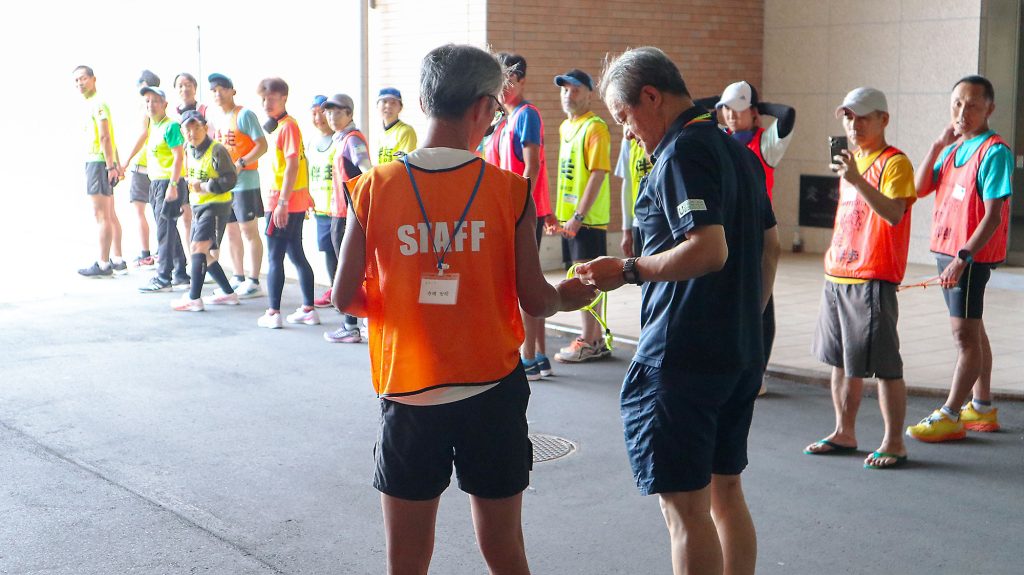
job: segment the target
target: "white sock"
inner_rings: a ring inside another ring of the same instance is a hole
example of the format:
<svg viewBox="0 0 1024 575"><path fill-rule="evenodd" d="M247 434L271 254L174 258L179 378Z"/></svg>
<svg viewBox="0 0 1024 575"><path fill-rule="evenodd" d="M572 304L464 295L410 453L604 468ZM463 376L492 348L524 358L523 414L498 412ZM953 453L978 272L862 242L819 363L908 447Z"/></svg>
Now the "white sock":
<svg viewBox="0 0 1024 575"><path fill-rule="evenodd" d="M97 262L101 270L105 271L111 268L111 266L110 262Z"/></svg>
<svg viewBox="0 0 1024 575"><path fill-rule="evenodd" d="M976 399L972 399L972 405L975 411L982 414L989 413L993 409L991 403L992 402L987 402L981 403Z"/></svg>
<svg viewBox="0 0 1024 575"><path fill-rule="evenodd" d="M952 410L945 406L944 406L939 410L951 420L958 423L960 417L959 413Z"/></svg>
<svg viewBox="0 0 1024 575"><path fill-rule="evenodd" d="M112 257L111 259L111 263L120 265L124 261L122 257Z"/></svg>

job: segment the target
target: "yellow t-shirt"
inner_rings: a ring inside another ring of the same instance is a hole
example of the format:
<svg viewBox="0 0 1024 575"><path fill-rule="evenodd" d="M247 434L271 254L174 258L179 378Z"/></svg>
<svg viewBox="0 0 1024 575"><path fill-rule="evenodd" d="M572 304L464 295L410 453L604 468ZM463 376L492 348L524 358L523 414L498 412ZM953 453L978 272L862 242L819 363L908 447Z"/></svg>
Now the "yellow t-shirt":
<svg viewBox="0 0 1024 575"><path fill-rule="evenodd" d="M101 121L106 120L112 150L116 150L113 123L108 105L94 93L91 97L86 98L85 103L88 110L89 119L84 126L86 136L90 143L86 156L86 162L105 162L106 160L100 138Z"/></svg>
<svg viewBox="0 0 1024 575"><path fill-rule="evenodd" d="M904 155L900 154L892 157L886 163L881 176L878 191L888 198L896 198L909 199L908 208L916 199L916 192L913 167L909 159ZM862 154L858 152L854 155L857 168L860 173L864 173L881 153L885 148L869 154ZM836 284L859 284L868 282L864 279L835 277L825 274L826 279Z"/></svg>
<svg viewBox="0 0 1024 575"><path fill-rule="evenodd" d="M382 140L378 149L378 166L400 158L416 149L417 145L417 137L414 129L409 125L397 119L394 124L385 130Z"/></svg>

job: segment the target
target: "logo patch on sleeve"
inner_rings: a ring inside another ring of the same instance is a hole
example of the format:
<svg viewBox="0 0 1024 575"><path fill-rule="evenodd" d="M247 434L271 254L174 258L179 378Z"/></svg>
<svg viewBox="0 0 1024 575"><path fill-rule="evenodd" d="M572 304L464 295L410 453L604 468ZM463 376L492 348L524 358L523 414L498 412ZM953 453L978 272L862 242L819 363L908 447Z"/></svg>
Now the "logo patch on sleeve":
<svg viewBox="0 0 1024 575"><path fill-rule="evenodd" d="M698 199L689 199L677 205L677 213L679 218L683 218L689 213L697 211L706 211L707 209L704 200Z"/></svg>

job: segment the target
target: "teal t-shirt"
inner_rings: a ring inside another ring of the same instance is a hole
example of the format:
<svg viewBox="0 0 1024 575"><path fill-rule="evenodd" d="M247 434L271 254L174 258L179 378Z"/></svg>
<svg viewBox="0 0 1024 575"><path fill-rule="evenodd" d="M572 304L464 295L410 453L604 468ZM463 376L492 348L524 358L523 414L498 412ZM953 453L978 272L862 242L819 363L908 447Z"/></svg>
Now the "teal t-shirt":
<svg viewBox="0 0 1024 575"><path fill-rule="evenodd" d="M245 107L236 119L238 130L249 136L252 140L256 141L264 137L264 132L255 113ZM260 190L260 182L258 170L241 170L238 174L238 181L233 191L237 192L249 190Z"/></svg>
<svg viewBox="0 0 1024 575"><path fill-rule="evenodd" d="M980 165L978 176L978 186L983 200L992 200L1010 196L1012 192L1012 175L1014 167L1014 161L1012 151L1006 146L1001 145L990 148ZM978 149L995 131L990 130L963 143L958 149L954 158L954 166L959 167L963 166ZM938 182L940 169L957 143L945 147L933 167L933 181Z"/></svg>

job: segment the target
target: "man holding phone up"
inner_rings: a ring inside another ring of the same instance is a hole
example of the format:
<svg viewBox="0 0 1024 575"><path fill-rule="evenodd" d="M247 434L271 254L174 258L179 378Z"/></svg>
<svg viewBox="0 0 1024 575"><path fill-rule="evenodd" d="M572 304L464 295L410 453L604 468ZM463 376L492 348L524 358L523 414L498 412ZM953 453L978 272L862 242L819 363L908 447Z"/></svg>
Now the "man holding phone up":
<svg viewBox="0 0 1024 575"><path fill-rule="evenodd" d="M826 278L812 350L818 360L832 366L831 387L836 417L835 431L805 448L806 455L854 453L857 447L855 425L865 376L878 378L879 401L886 429L880 447L865 459L864 468L881 469L899 466L907 460L902 434L906 405L906 392L897 331L898 307L895 288L902 280L907 263L912 205L916 198L913 167L904 153L886 143L885 132L889 119L885 94L872 88L861 87L849 92L835 113L841 118L852 150L841 150L832 159L832 168L840 177L840 197L831 245L825 257Z"/></svg>

